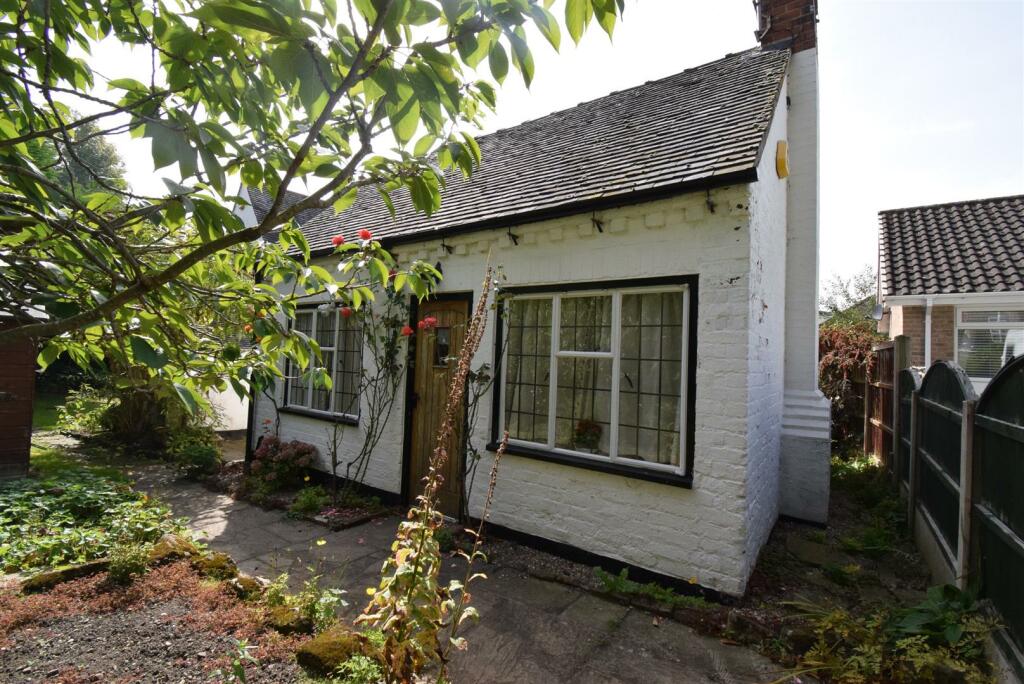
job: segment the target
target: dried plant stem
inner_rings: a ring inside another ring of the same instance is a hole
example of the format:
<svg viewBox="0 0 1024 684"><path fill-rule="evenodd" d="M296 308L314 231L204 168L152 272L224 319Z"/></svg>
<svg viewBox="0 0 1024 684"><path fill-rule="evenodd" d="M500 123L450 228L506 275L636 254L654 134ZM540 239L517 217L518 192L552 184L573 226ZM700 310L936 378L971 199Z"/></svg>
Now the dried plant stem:
<svg viewBox="0 0 1024 684"><path fill-rule="evenodd" d="M482 511L476 531L472 533L475 541L469 554L463 554L467 561L467 566L459 598L452 613L449 639L441 654L441 665L437 680L438 684L447 680L447 665L451 648L461 642L457 641L458 637L458 631L471 598L471 594L468 590L470 583L476 579L480 579L484 577L473 572L473 564L477 558L485 558L481 550L483 539L483 528L489 516L497 480L497 474L500 461L508 446L509 432L505 430L501 442L496 452L490 471L489 480Z"/></svg>
<svg viewBox="0 0 1024 684"><path fill-rule="evenodd" d="M488 265L479 300L469 321L458 360L449 384L449 390L421 494L396 533L391 555L384 561L379 587L367 589L372 598L355 623L372 625L384 634L381 656L385 666L384 681L389 682L410 682L432 663L440 664L442 673L450 648L440 646L441 633L446 629L457 632L458 624L477 612L469 604L471 596L465 589L469 582L482 577L468 571L466 584L454 581L442 586L439 582L442 557L435 534L443 524L443 516L437 508L437 499L450 449L461 448L454 438L465 395L470 364L480 347L487 321L489 299L494 281L492 268ZM496 469L504 445L495 460L482 520L488 516L496 479ZM462 554L471 561L484 555L479 551L480 528L472 555ZM456 648L465 648L465 639L456 636Z"/></svg>

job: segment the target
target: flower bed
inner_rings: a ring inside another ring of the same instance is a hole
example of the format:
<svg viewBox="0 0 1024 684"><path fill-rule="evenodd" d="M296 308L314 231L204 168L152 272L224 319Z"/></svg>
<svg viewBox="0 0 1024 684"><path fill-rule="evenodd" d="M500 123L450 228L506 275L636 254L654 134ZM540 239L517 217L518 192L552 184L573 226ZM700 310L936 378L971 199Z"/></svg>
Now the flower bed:
<svg viewBox="0 0 1024 684"><path fill-rule="evenodd" d="M183 530L182 523L173 519L168 508L131 489L128 485L105 476L83 470L70 470L61 476L42 479L29 478L0 484L0 570L10 573L102 558L119 544L143 544L157 541L164 533Z"/></svg>

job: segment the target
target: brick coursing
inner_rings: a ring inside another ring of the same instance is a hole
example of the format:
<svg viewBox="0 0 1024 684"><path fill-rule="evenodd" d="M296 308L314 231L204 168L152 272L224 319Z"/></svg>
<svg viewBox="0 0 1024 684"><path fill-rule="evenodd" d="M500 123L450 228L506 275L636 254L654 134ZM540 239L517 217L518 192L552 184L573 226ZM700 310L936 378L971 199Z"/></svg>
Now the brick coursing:
<svg viewBox="0 0 1024 684"><path fill-rule="evenodd" d="M790 48L794 53L816 47L817 0L759 0L759 9L762 31L767 28L761 39L762 46L769 46L784 42L791 42Z"/></svg>
<svg viewBox="0 0 1024 684"><path fill-rule="evenodd" d="M910 365L921 366L925 365L925 306L900 306L897 321L902 320L902 325L893 325L890 330L891 338L901 334L910 338ZM932 362L940 360L953 360L955 356L955 306L932 306L932 333L931 346Z"/></svg>

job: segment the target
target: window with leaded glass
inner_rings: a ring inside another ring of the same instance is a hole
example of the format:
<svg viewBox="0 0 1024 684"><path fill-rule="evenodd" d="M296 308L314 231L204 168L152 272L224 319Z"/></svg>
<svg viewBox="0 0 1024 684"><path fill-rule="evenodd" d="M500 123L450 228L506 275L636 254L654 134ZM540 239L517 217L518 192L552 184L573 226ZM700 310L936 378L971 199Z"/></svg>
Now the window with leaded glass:
<svg viewBox="0 0 1024 684"><path fill-rule="evenodd" d="M689 289L684 285L581 292L513 294L505 300L507 333L502 390L501 428L508 430L512 443L585 458L683 474L686 467L686 398Z"/></svg>
<svg viewBox="0 0 1024 684"><path fill-rule="evenodd" d="M338 310L332 308L324 310L299 310L292 324L293 329L301 332L317 342L321 350L323 367L329 370L332 376L332 388L316 386L303 376L299 370L290 365L286 393L286 406L357 418L359 413L359 388L362 371L362 338L361 327L352 319L341 316Z"/></svg>

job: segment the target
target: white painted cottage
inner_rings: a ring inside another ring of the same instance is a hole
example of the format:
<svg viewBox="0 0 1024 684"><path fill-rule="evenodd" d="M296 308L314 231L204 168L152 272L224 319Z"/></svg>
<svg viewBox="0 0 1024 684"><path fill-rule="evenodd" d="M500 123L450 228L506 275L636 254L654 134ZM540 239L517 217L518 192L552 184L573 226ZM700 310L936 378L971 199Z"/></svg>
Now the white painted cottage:
<svg viewBox="0 0 1024 684"><path fill-rule="evenodd" d="M440 264L445 278L435 298L417 308L414 320L433 313L440 325L409 354L412 366L431 364L434 372L407 372L408 389L370 463L365 484L405 502L414 497L431 443L425 438L438 415L435 397L444 395L445 354L458 351L458 326L477 299L488 253L503 272L504 317L493 316L475 366L489 362L500 374L474 441L492 446L505 427L513 438L499 475L491 521L496 527L539 542L553 543L730 594L742 594L762 546L780 514L822 523L827 515L829 481L829 406L817 389L818 97L814 9L808 0L761 0L761 46L480 138L484 165L470 180L451 174L440 211L428 218L399 198L395 220L370 192L343 214L305 215L300 222L318 259L331 263L331 237L367 227L404 261L421 259ZM317 314L312 301L295 325L326 335L336 363L334 397L295 384L277 389L282 438L309 441L320 448L321 468L327 471L327 425L346 422L341 459L351 459L360 445L360 402L348 381L362 354L336 313ZM275 409L261 398L250 415L250 447ZM457 514L463 489L456 470L447 512ZM484 490L477 485L466 504L471 517L479 514ZM266 210L266 196L252 191L253 219Z"/></svg>

